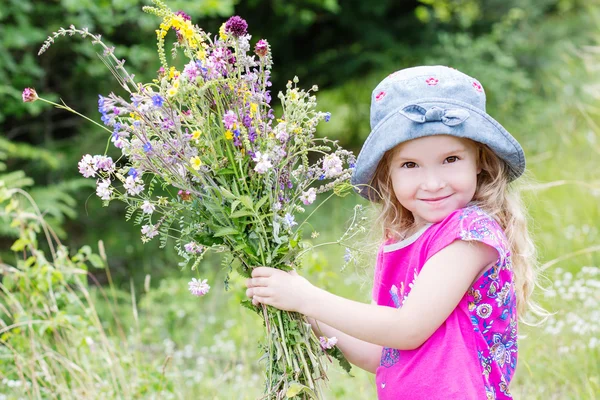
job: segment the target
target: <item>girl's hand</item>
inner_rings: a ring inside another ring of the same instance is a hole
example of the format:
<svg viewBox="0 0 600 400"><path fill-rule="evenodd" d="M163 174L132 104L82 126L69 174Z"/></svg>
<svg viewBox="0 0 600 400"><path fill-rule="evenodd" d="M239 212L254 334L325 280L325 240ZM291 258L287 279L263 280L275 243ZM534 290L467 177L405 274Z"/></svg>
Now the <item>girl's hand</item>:
<svg viewBox="0 0 600 400"><path fill-rule="evenodd" d="M295 270L290 271L289 273L281 270L267 267L258 267L253 269L252 278L246 280L247 289L246 293L248 297L252 298L252 304L257 305L260 303L272 306L281 310L301 312L301 308L311 299L311 294L315 287L307 280L297 274Z"/></svg>

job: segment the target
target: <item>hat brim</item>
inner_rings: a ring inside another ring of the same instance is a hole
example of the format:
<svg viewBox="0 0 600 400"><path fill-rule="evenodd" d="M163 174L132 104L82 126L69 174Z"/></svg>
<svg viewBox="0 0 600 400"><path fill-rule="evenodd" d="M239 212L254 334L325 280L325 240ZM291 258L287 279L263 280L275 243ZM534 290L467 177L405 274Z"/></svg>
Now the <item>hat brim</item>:
<svg viewBox="0 0 600 400"><path fill-rule="evenodd" d="M517 141L503 126L482 110L462 101L443 98L426 98L413 102L404 104L391 112L373 128L360 151L351 180L352 185L360 185L354 189L366 199L373 201L378 197L369 186L379 163L386 152L401 143L421 137L437 135L449 135L461 138L466 138L486 145L507 164L509 168L508 177L511 182L523 174L526 165L523 149ZM446 125L441 121L416 122L399 113L406 107L415 104L428 109L435 106L445 109L452 108L460 108L469 112L469 117L460 124L453 126Z"/></svg>

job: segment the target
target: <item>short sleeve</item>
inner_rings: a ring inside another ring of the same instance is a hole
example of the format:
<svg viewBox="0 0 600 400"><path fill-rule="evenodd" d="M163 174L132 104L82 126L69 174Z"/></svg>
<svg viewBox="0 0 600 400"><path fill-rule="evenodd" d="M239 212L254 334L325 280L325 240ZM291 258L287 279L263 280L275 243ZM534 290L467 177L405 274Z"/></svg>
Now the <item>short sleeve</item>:
<svg viewBox="0 0 600 400"><path fill-rule="evenodd" d="M495 249L498 253L498 258L497 263L502 264L509 255L506 237L503 230L497 222L490 216L486 212L475 206L457 210L451 214L439 224L438 228L428 246L426 259L431 258L435 254L456 240L473 241L481 242Z"/></svg>

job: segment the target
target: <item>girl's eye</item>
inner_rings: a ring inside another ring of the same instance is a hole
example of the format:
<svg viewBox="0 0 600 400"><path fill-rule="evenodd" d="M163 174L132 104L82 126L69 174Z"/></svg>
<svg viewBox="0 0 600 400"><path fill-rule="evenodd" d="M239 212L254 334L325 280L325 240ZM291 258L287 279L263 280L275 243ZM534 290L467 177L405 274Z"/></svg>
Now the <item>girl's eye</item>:
<svg viewBox="0 0 600 400"><path fill-rule="evenodd" d="M417 164L413 162L407 162L403 164L402 163L402 168L410 168L408 169L414 168L418 165Z"/></svg>
<svg viewBox="0 0 600 400"><path fill-rule="evenodd" d="M460 159L456 156L449 156L451 157L447 157L445 161L449 163L453 163L459 160Z"/></svg>

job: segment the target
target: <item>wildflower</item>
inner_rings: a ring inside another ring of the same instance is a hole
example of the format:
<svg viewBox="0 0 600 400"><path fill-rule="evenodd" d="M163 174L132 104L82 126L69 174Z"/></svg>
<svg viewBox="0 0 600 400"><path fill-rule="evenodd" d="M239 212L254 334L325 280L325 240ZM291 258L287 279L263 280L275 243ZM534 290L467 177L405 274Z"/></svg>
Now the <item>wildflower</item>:
<svg viewBox="0 0 600 400"><path fill-rule="evenodd" d="M231 33L235 37L239 37L247 34L247 30L248 26L247 22L242 18L238 16L232 16L225 24L225 29L224 27L225 32Z"/></svg>
<svg viewBox="0 0 600 400"><path fill-rule="evenodd" d="M134 196L137 195L144 190L144 186L140 178L138 177L134 178L132 175L128 176L124 184L124 187L130 195Z"/></svg>
<svg viewBox="0 0 600 400"><path fill-rule="evenodd" d="M93 157L96 168L110 173L114 171L114 163L111 157L97 155Z"/></svg>
<svg viewBox="0 0 600 400"><path fill-rule="evenodd" d="M331 113L330 112L326 112L325 115L324 120L325 118L325 122L329 122L331 117Z"/></svg>
<svg viewBox="0 0 600 400"><path fill-rule="evenodd" d="M187 284L189 285L188 289L192 295L194 295L200 297L205 295L209 292L210 288L210 287L207 283L207 279L201 280L195 279L197 278L192 278L192 280Z"/></svg>
<svg viewBox="0 0 600 400"><path fill-rule="evenodd" d="M350 249L349 248L345 248L344 260L347 264L352 258L352 254Z"/></svg>
<svg viewBox="0 0 600 400"><path fill-rule="evenodd" d="M337 338L335 337L328 338L324 336L320 336L319 339L321 346L323 350L330 349L332 349L337 343Z"/></svg>
<svg viewBox="0 0 600 400"><path fill-rule="evenodd" d="M232 134L231 130L227 130L224 134L224 135L227 140L231 140L233 137L233 132Z"/></svg>
<svg viewBox="0 0 600 400"><path fill-rule="evenodd" d="M150 238L152 238L158 235L158 231L157 231L155 226L150 224L151 225L144 225L141 230L141 233L147 237Z"/></svg>
<svg viewBox="0 0 600 400"><path fill-rule="evenodd" d="M178 90L175 88L173 87L168 89L167 94L168 97L172 97L176 95Z"/></svg>
<svg viewBox="0 0 600 400"><path fill-rule="evenodd" d="M260 39L256 44L255 47L255 53L260 57L266 57L269 52L269 46L268 42L264 39Z"/></svg>
<svg viewBox="0 0 600 400"><path fill-rule="evenodd" d="M297 224L295 221L294 216L289 213L285 213L287 214L284 217L284 221L288 228L291 228Z"/></svg>
<svg viewBox="0 0 600 400"><path fill-rule="evenodd" d="M83 176L87 178L95 176L97 169L96 163L94 159L90 154L86 154L78 164L79 171Z"/></svg>
<svg viewBox="0 0 600 400"><path fill-rule="evenodd" d="M192 139L196 141L196 143L197 143L201 135L201 132L197 130L196 130L192 132Z"/></svg>
<svg viewBox="0 0 600 400"><path fill-rule="evenodd" d="M112 193L113 190L110 186L111 182L110 179L106 179L102 180L98 180L97 183L97 187L96 194L103 200L110 200Z"/></svg>
<svg viewBox="0 0 600 400"><path fill-rule="evenodd" d="M199 170L202 164L202 163L199 157L197 156L190 158L190 163L193 169L197 171Z"/></svg>
<svg viewBox="0 0 600 400"><path fill-rule="evenodd" d="M219 35L222 40L226 40L228 36L226 32L226 23L223 23L220 28L219 31Z"/></svg>
<svg viewBox="0 0 600 400"><path fill-rule="evenodd" d="M224 124L226 129L232 129L235 123L236 124L237 122L237 117L235 113L231 110L230 110L224 115L223 122Z"/></svg>
<svg viewBox="0 0 600 400"><path fill-rule="evenodd" d="M260 152L256 152L254 157L253 159L257 164L254 169L257 172L261 174L265 173L268 169L272 167L268 154L263 154Z"/></svg>
<svg viewBox="0 0 600 400"><path fill-rule="evenodd" d="M39 99L39 98L34 88L25 88L22 93L22 96L23 102L33 102Z"/></svg>
<svg viewBox="0 0 600 400"><path fill-rule="evenodd" d="M148 152L152 151L152 146L150 142L146 142L143 146L143 151L146 153L150 153Z"/></svg>
<svg viewBox="0 0 600 400"><path fill-rule="evenodd" d="M158 107L162 107L164 100L160 95L156 94L157 95L152 96L152 101L154 106L160 108Z"/></svg>
<svg viewBox="0 0 600 400"><path fill-rule="evenodd" d="M315 231L314 230L311 234L311 238L313 238L313 239L318 237L320 234L319 232Z"/></svg>
<svg viewBox="0 0 600 400"><path fill-rule="evenodd" d="M168 198L163 196L158 196L157 199L158 204L162 206L167 206L168 204Z"/></svg>
<svg viewBox="0 0 600 400"><path fill-rule="evenodd" d="M143 213L147 214L151 214L155 211L155 207L152 203L147 200L145 200L141 207Z"/></svg>
<svg viewBox="0 0 600 400"><path fill-rule="evenodd" d="M194 254L198 254L202 252L204 248L203 246L193 241L184 245L184 248L186 252Z"/></svg>
<svg viewBox="0 0 600 400"><path fill-rule="evenodd" d="M311 188L307 191L302 193L301 197L300 195L300 200L302 201L304 205L309 205L313 203L315 201L316 197L316 190L315 188Z"/></svg>
<svg viewBox="0 0 600 400"><path fill-rule="evenodd" d="M338 176L343 172L342 164L342 160L335 154L329 154L324 158L323 165L323 169L325 178L333 178Z"/></svg>
<svg viewBox="0 0 600 400"><path fill-rule="evenodd" d="M178 194L184 202L191 199L191 193L188 191L179 190Z"/></svg>
<svg viewBox="0 0 600 400"><path fill-rule="evenodd" d="M128 175L133 177L134 179L138 177L138 172L135 168L131 167L128 172Z"/></svg>

